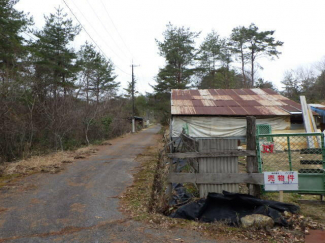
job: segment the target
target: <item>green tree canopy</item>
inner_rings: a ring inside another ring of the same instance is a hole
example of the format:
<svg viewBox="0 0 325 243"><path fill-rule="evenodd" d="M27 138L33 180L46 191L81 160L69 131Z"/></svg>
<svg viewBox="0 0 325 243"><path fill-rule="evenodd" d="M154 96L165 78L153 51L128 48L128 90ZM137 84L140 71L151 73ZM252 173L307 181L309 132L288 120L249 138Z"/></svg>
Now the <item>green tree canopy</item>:
<svg viewBox="0 0 325 243"><path fill-rule="evenodd" d="M199 33L193 32L188 28L182 27L175 27L170 22L167 26L167 30L163 32L164 40L162 41L156 40L159 50L160 56L164 57L166 62L165 67L161 68L156 78L157 85L154 86L155 92L161 93L170 92L170 90L176 88L180 89L188 87L192 75L194 74L195 70L192 66L194 64L194 60L196 52L195 45L195 40L199 35Z"/></svg>
<svg viewBox="0 0 325 243"><path fill-rule="evenodd" d="M199 66L196 73L199 78L199 88L233 88L240 87L240 77L235 70L231 70L231 66L230 65L232 61L231 42L225 38L221 38L217 32L213 31L207 35L200 47L197 59L199 63Z"/></svg>
<svg viewBox="0 0 325 243"><path fill-rule="evenodd" d="M241 62L242 68L242 73L244 80L245 85L248 87L254 87L255 81L255 76L257 64L256 61L259 57L277 57L282 53L278 51L278 47L281 47L284 43L280 41L276 41L273 35L275 31L259 31L259 29L253 22L248 28L243 26L237 27L232 30L231 38L233 45L233 50L239 57ZM250 73L249 71L250 82L248 82L246 75L245 64L250 62Z"/></svg>
<svg viewBox="0 0 325 243"><path fill-rule="evenodd" d="M262 78L259 78L255 84L256 89L257 88L261 88L261 89L265 88L269 88L274 90L277 91L278 91L277 89L271 81L266 81Z"/></svg>
<svg viewBox="0 0 325 243"><path fill-rule="evenodd" d="M55 98L62 90L65 94L74 88L74 82L76 79L76 75L78 70L75 64L77 56L74 50L69 45L79 33L81 29L80 26L73 24L72 20L67 17L62 8L57 8L55 14L50 14L50 16L45 16L45 25L43 29L34 33L39 39L34 43L33 47L36 59L36 70L38 78L43 82L43 87L45 86L49 87Z"/></svg>
<svg viewBox="0 0 325 243"><path fill-rule="evenodd" d="M78 60L77 64L81 70L81 85L83 93L85 93L87 102L88 103L93 96L98 103L100 98L104 95L110 93L114 93L119 85L115 80L117 76L114 73L114 66L111 60L107 60L103 55L96 51L94 45L90 44L86 42L78 53Z"/></svg>
<svg viewBox="0 0 325 243"><path fill-rule="evenodd" d="M27 31L28 27L32 24L32 19L22 12L17 11L14 6L19 0L1 0L0 3L0 77L3 84L7 82L11 79L16 75L18 70L21 70L22 66L19 62L26 53L25 40L22 35L23 31Z"/></svg>
<svg viewBox="0 0 325 243"><path fill-rule="evenodd" d="M96 58L97 54L93 45L86 42L81 48L78 53L78 59L77 64L79 67L81 71L80 78L81 78L81 82L79 83L80 89L80 90L86 97L87 104L89 104L90 99L91 83L91 79L93 76L93 74L95 67L94 59Z"/></svg>
<svg viewBox="0 0 325 243"><path fill-rule="evenodd" d="M218 33L214 31L213 31L207 35L203 42L200 46L197 58L199 60L199 64L201 68L205 71L210 72L215 70L220 66L221 56L222 52L221 51L224 45L224 40L220 37Z"/></svg>
<svg viewBox="0 0 325 243"><path fill-rule="evenodd" d="M116 77L117 77L114 73L114 68L113 64L110 60L106 60L102 55L98 54L97 55L94 61L95 68L94 71L94 75L92 79L91 80L91 89L93 93L93 94L96 98L96 102L98 103L100 98L105 95L113 95L119 85L119 83L115 81Z"/></svg>
<svg viewBox="0 0 325 243"><path fill-rule="evenodd" d="M198 88L203 89L223 89L236 88L240 88L241 86L241 81L242 77L234 70L230 70L225 67L221 67L213 72L208 74L203 77L198 87Z"/></svg>

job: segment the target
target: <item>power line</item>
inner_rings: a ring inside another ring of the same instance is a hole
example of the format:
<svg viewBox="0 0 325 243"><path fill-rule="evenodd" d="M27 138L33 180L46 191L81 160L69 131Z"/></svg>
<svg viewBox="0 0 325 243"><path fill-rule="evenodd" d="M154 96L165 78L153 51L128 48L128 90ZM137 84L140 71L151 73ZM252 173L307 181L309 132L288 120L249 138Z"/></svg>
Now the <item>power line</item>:
<svg viewBox="0 0 325 243"><path fill-rule="evenodd" d="M123 54L127 57L127 56L124 52L120 47L116 41L114 39L109 32L107 28L103 23L102 20L101 20L92 6L88 1L86 1L90 7L92 11L95 15L96 17L99 21L107 33L108 35L115 44Z"/></svg>
<svg viewBox="0 0 325 243"><path fill-rule="evenodd" d="M25 34L29 37L35 41L37 41L34 37L29 34L25 32L22 32Z"/></svg>
<svg viewBox="0 0 325 243"><path fill-rule="evenodd" d="M109 60L109 59L105 53L94 40L88 32L84 27L68 5L65 0L63 0L64 3L67 7L71 13L73 15L80 25L85 32L92 41L102 53L105 57ZM123 70L116 65L113 65L117 68L124 73L128 75L132 75L128 73Z"/></svg>
<svg viewBox="0 0 325 243"><path fill-rule="evenodd" d="M102 0L100 0L100 1L103 6L106 13L114 27L119 36L123 43L126 48L132 57L133 57L133 54L132 53L126 44L124 40L120 34L113 20L110 16L106 7Z"/></svg>
<svg viewBox="0 0 325 243"><path fill-rule="evenodd" d="M110 51L116 55L120 60L124 62L125 60L112 49L106 42L102 37L96 30L88 20L76 4L71 0L72 4L75 6L82 16L87 22L89 25L97 35L103 42L108 49L110 49Z"/></svg>
<svg viewBox="0 0 325 243"><path fill-rule="evenodd" d="M24 31L22 32L20 32L26 35L35 41L37 40L26 32ZM8 37L4 34L0 32L1 35L5 38L6 38ZM21 37L23 37L22 35Z"/></svg>

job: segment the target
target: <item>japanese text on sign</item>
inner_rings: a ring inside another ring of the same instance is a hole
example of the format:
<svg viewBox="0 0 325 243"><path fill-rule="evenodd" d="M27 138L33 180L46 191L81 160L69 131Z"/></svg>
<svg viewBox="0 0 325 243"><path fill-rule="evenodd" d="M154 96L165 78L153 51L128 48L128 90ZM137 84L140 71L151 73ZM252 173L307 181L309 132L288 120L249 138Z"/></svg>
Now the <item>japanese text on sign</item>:
<svg viewBox="0 0 325 243"><path fill-rule="evenodd" d="M276 172L264 172L264 178L265 190L268 191L275 191L294 190L298 190L298 172L294 171L287 171L281 172L283 171L278 171Z"/></svg>

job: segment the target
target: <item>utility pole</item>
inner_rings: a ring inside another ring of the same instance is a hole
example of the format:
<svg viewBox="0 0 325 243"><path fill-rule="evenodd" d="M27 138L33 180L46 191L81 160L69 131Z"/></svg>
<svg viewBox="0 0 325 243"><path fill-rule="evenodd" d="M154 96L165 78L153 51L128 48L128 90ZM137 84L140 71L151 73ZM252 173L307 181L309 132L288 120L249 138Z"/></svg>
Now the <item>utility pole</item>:
<svg viewBox="0 0 325 243"><path fill-rule="evenodd" d="M135 88L134 71L134 67L138 67L137 66L133 64L133 61L131 66L132 68L132 133L135 133L135 105L134 94Z"/></svg>

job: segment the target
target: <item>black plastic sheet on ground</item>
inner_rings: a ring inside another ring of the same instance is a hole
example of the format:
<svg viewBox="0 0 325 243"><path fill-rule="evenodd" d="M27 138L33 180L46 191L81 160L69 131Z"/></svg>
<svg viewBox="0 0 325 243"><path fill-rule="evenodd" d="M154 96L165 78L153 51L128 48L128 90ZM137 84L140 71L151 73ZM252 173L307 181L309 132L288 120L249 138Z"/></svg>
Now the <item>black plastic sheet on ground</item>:
<svg viewBox="0 0 325 243"><path fill-rule="evenodd" d="M188 202L193 196L190 192L189 194L183 184L179 183L172 183L172 188L174 192L170 201L169 200L169 205L172 206L179 205L177 206L182 205ZM173 164L177 164L175 172L181 172L183 168L187 166L187 160L185 159L174 158L172 162Z"/></svg>
<svg viewBox="0 0 325 243"><path fill-rule="evenodd" d="M272 218L277 225L287 226L287 221L282 217L281 213L285 211L292 213L296 213L299 211L299 207L295 205L268 200L262 200L246 194L230 193L223 190L223 194L215 193L209 193L206 199L202 199L185 205L180 208L170 216L174 218L181 218L191 220L198 220L204 222L222 221L232 225L239 225L241 218L247 215L256 214L260 214L268 216Z"/></svg>
<svg viewBox="0 0 325 243"><path fill-rule="evenodd" d="M181 205L187 203L193 196L192 194L187 192L186 188L180 183L173 183L172 186L174 192L175 192L172 196L171 201L170 199L169 204L170 206Z"/></svg>

